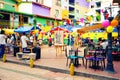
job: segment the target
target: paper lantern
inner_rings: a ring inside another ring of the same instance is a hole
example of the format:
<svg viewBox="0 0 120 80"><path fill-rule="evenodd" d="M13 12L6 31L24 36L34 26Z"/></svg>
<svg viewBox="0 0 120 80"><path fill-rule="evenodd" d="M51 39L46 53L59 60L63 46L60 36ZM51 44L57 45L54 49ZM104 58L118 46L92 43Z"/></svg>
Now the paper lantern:
<svg viewBox="0 0 120 80"><path fill-rule="evenodd" d="M112 26L108 26L106 30L109 34L110 33L112 32L114 28Z"/></svg>
<svg viewBox="0 0 120 80"><path fill-rule="evenodd" d="M46 24L43 24L44 27L46 27Z"/></svg>
<svg viewBox="0 0 120 80"><path fill-rule="evenodd" d="M34 32L35 34L39 32L38 30L34 30Z"/></svg>
<svg viewBox="0 0 120 80"><path fill-rule="evenodd" d="M69 24L70 26L71 20L69 19L67 19L67 24Z"/></svg>
<svg viewBox="0 0 120 80"><path fill-rule="evenodd" d="M80 18L80 22L83 23L84 23L84 18Z"/></svg>
<svg viewBox="0 0 120 80"><path fill-rule="evenodd" d="M110 25L113 26L117 26L118 25L118 21L116 20L112 20Z"/></svg>
<svg viewBox="0 0 120 80"><path fill-rule="evenodd" d="M63 24L62 20L60 23L59 21L60 26L64 25Z"/></svg>
<svg viewBox="0 0 120 80"><path fill-rule="evenodd" d="M92 17L90 16L88 16L87 19L88 21L92 21Z"/></svg>
<svg viewBox="0 0 120 80"><path fill-rule="evenodd" d="M104 9L101 9L101 12L104 13Z"/></svg>
<svg viewBox="0 0 120 80"><path fill-rule="evenodd" d="M73 22L76 23L76 19L74 19Z"/></svg>
<svg viewBox="0 0 120 80"><path fill-rule="evenodd" d="M109 20L106 20L102 22L103 27L105 27L105 28L109 26L110 24Z"/></svg>

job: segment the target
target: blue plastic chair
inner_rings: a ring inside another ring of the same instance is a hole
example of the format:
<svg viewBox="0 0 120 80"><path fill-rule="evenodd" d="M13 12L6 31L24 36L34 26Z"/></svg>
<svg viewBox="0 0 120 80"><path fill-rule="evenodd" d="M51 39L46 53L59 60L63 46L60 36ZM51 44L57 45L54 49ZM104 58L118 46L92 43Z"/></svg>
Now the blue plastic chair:
<svg viewBox="0 0 120 80"><path fill-rule="evenodd" d="M69 56L67 53L67 47L65 50L65 55L67 59L67 60L66 66L68 66L68 59L70 59L70 60L69 67L71 63L74 63L74 59L78 58L76 56L69 53Z"/></svg>

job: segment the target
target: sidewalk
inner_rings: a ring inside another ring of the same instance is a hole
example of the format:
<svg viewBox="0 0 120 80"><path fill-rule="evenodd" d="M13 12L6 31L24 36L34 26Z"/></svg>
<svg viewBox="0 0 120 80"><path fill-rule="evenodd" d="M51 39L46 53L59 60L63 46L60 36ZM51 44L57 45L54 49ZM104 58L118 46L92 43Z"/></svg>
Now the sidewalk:
<svg viewBox="0 0 120 80"><path fill-rule="evenodd" d="M54 72L47 70L35 68L31 68L27 66L19 65L11 63L6 63L0 62L0 80L98 80L96 79L90 78L79 76L72 76L68 74L58 72Z"/></svg>
<svg viewBox="0 0 120 80"><path fill-rule="evenodd" d="M69 74L69 68L70 67L66 66L66 60L67 62L64 51L62 55L58 54L60 55L56 56L55 48L52 46L53 47L43 46L41 48L41 59L35 61L35 63L36 67L50 70L55 72L59 72ZM117 73L113 74L108 73L104 71L98 70L94 71L96 70L90 68L84 69L86 68L82 65L82 61L80 59L79 62L81 65L82 66L76 67L75 68L76 75L80 76L81 75L86 77L90 76L100 79L98 78L105 80L105 79L112 80L119 80L120 78L120 71L119 67L120 65L120 61L115 61L113 62L114 66L114 68ZM15 59L17 58L12 56L14 55L10 54L7 54L7 60L10 62L17 63L21 64L19 63L29 64L29 62L22 61Z"/></svg>

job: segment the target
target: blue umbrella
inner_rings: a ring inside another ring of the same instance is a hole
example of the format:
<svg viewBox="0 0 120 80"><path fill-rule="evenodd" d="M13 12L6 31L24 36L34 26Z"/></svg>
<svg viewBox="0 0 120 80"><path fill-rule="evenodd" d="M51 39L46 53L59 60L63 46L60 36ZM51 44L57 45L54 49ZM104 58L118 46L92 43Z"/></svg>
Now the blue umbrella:
<svg viewBox="0 0 120 80"><path fill-rule="evenodd" d="M34 30L35 29L33 25L31 28L31 30ZM37 29L41 31L41 30L37 25L36 28Z"/></svg>
<svg viewBox="0 0 120 80"><path fill-rule="evenodd" d="M26 32L24 33L30 32L31 28L32 27L21 27L16 29L15 28L14 32L22 33Z"/></svg>
<svg viewBox="0 0 120 80"><path fill-rule="evenodd" d="M27 33L31 31L32 30L34 30L34 25L33 27L23 26L25 27L21 27L14 30L14 32L23 33ZM40 30L42 30L38 27L35 28Z"/></svg>

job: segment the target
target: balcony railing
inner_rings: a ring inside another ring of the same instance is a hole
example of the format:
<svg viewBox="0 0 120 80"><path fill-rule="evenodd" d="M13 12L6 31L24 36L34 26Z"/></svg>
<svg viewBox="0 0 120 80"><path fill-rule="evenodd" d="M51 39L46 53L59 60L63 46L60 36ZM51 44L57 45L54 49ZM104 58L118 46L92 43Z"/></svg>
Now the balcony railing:
<svg viewBox="0 0 120 80"><path fill-rule="evenodd" d="M4 20L0 20L0 27L5 28L15 28L19 26L20 24L20 22L16 21L12 22L14 21ZM23 22L23 26L32 26L33 23L29 24L31 23L27 23Z"/></svg>

